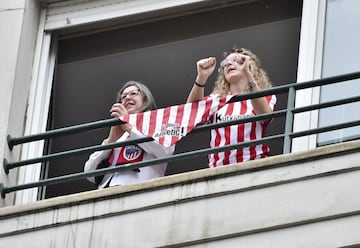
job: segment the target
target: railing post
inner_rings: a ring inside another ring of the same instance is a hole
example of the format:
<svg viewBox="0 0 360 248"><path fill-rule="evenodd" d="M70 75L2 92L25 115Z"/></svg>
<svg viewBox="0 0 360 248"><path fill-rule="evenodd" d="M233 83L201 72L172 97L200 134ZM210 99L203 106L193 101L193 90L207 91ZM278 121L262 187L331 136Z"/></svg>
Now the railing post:
<svg viewBox="0 0 360 248"><path fill-rule="evenodd" d="M13 149L13 145L11 136L9 135L7 135L7 143L10 151L11 150Z"/></svg>
<svg viewBox="0 0 360 248"><path fill-rule="evenodd" d="M5 191L5 187L3 183L0 183L0 195L2 199L5 199L6 192Z"/></svg>
<svg viewBox="0 0 360 248"><path fill-rule="evenodd" d="M295 91L294 87L290 87L288 93L287 109L286 114L285 124L284 137L283 150L283 154L290 153L291 151L291 147L292 141L290 135L292 133L293 123L294 117L293 110L295 106Z"/></svg>
<svg viewBox="0 0 360 248"><path fill-rule="evenodd" d="M6 174L10 174L9 173L8 163L6 159L4 157L3 162L3 168Z"/></svg>

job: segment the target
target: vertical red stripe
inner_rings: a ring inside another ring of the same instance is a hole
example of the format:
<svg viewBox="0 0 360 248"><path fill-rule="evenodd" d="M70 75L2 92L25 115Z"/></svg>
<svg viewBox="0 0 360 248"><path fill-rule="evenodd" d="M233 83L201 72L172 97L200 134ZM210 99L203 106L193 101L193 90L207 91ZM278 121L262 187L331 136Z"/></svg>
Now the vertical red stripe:
<svg viewBox="0 0 360 248"><path fill-rule="evenodd" d="M184 118L184 109L185 105L183 104L178 106L176 115L175 124L179 124L180 125L176 127L178 128L181 128L182 119ZM180 136L173 136L172 139L172 144L176 143L179 140Z"/></svg>
<svg viewBox="0 0 360 248"><path fill-rule="evenodd" d="M221 139L221 138L220 134L219 129L215 129L216 134L214 143L214 147L213 148L219 147ZM219 160L219 153L215 153L213 154L214 160L213 165L210 167L216 167L217 164Z"/></svg>
<svg viewBox="0 0 360 248"><path fill-rule="evenodd" d="M256 140L256 122L251 122L251 123L250 140L253 141L251 140ZM250 147L250 160L254 160L255 159L257 154L256 153L256 147L257 146L253 145L251 146Z"/></svg>
<svg viewBox="0 0 360 248"><path fill-rule="evenodd" d="M201 122L199 123L205 123L207 120L209 116L211 108L213 102L212 98L211 100L207 100L205 103L205 109L203 114L202 115Z"/></svg>
<svg viewBox="0 0 360 248"><path fill-rule="evenodd" d="M184 105L179 105L177 109L177 113L175 123L177 123L181 124L184 114L184 109L185 105L183 104Z"/></svg>
<svg viewBox="0 0 360 248"><path fill-rule="evenodd" d="M267 157L269 153L270 149L269 148L266 144L262 144L262 153L261 157L264 158L262 157ZM269 122L265 122L267 123L261 123L262 129L262 134L261 138L265 137L266 129L268 125Z"/></svg>
<svg viewBox="0 0 360 248"><path fill-rule="evenodd" d="M125 122L129 122L129 115L127 115L121 118L120 119Z"/></svg>
<svg viewBox="0 0 360 248"><path fill-rule="evenodd" d="M164 113L163 118L161 123L163 124L160 126L164 126L162 125L167 124L170 116L170 109L172 108L168 107L164 109ZM163 136L162 135L159 139L159 143L162 144L164 144L164 141L165 137Z"/></svg>
<svg viewBox="0 0 360 248"><path fill-rule="evenodd" d="M189 121L188 125L188 129L193 129L195 125L195 121L199 106L199 102L194 102L193 104L192 102L192 107L191 109Z"/></svg>
<svg viewBox="0 0 360 248"><path fill-rule="evenodd" d="M266 99L268 103L270 103L272 99L274 96L275 95L270 95L266 96Z"/></svg>
<svg viewBox="0 0 360 248"><path fill-rule="evenodd" d="M270 118L269 120L265 120L261 122L260 121L262 130L261 138L265 137L266 133L266 131L267 127L271 120ZM261 146L262 151L261 158L267 157L269 154L270 150L268 146L269 145L263 144ZM274 100L275 102L275 95L268 95L270 96L266 96L266 99L269 104L269 105L274 112L276 105L276 101L274 105L273 107L271 104L272 100Z"/></svg>
<svg viewBox="0 0 360 248"><path fill-rule="evenodd" d="M156 129L157 119L156 120L157 116L158 110L153 110L150 112L149 123L149 132L148 136L151 136L151 138L154 134Z"/></svg>
<svg viewBox="0 0 360 248"><path fill-rule="evenodd" d="M211 115L212 115L225 105L227 100L226 97L220 97L220 99L219 100L215 99L216 103L218 100L218 104L215 108L214 106L215 111L213 112L211 112L212 106L214 102L214 100L212 97L211 100L206 100L206 109L203 115L201 123L205 123Z"/></svg>
<svg viewBox="0 0 360 248"><path fill-rule="evenodd" d="M143 117L144 113L140 113L136 114L136 126L138 130L142 133L143 133Z"/></svg>
<svg viewBox="0 0 360 248"><path fill-rule="evenodd" d="M227 102L227 98L225 97L221 97L219 101L219 106L218 104L217 110L218 110L224 106L225 106L226 102Z"/></svg>
<svg viewBox="0 0 360 248"><path fill-rule="evenodd" d="M225 128L224 126L225 144L223 145L227 145L230 144L231 127L230 126L226 126ZM231 164L230 163L230 150L227 150L222 153L224 154L223 165ZM228 105L227 109L225 113L226 116L232 116L233 114L234 108L234 104L232 103L228 104Z"/></svg>
<svg viewBox="0 0 360 248"><path fill-rule="evenodd" d="M114 149L112 149L111 152L111 154L108 160L109 164L111 165L114 159Z"/></svg>
<svg viewBox="0 0 360 248"><path fill-rule="evenodd" d="M237 126L238 131L237 136L237 140L240 144L240 142L244 142L245 130L245 124L242 123ZM244 153L243 148L238 148L236 154L236 160L238 163L244 161ZM240 112L241 115L245 115L247 111L247 102L245 101L241 101L240 103L241 107Z"/></svg>

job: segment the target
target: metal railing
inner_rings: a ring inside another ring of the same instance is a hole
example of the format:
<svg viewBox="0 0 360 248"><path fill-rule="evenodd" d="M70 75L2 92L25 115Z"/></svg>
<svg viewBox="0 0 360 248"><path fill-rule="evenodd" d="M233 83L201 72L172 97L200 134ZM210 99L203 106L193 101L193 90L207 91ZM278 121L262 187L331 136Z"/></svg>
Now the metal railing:
<svg viewBox="0 0 360 248"><path fill-rule="evenodd" d="M351 97L349 98L321 103L303 107L295 108L295 98L296 90L300 90L337 83L360 78L360 72L356 72L347 74L315 80L299 83L294 83L271 88L257 92L250 93L233 97L230 101L232 102L246 100L274 94L288 93L287 109L278 110L268 114L263 114L236 120L199 126L194 129L192 133L199 132L221 127L285 116L285 124L284 133L265 137L257 140L235 144L214 148L207 148L194 151L176 154L166 157L151 160L111 167L89 172L84 172L40 180L35 182L12 186L6 186L0 182L0 191L2 198L5 198L6 194L12 192L37 187L55 184L92 177L125 170L135 169L156 164L189 158L244 147L261 144L270 140L279 139L284 139L283 146L283 153L289 153L291 149L291 142L294 138L316 134L360 125L360 120L345 122L338 124L296 132L292 131L294 116L296 114L360 101L360 96ZM109 119L52 130L42 133L20 137L12 137L8 135L7 140L10 151L16 145L74 134L100 128L108 127L118 125L124 123L118 119ZM62 152L45 155L41 157L14 162L9 162L4 158L3 165L4 171L8 174L11 169L38 163L50 161L59 158L115 148L121 146L146 142L153 140L150 136L143 138L103 145L98 145L75 149Z"/></svg>

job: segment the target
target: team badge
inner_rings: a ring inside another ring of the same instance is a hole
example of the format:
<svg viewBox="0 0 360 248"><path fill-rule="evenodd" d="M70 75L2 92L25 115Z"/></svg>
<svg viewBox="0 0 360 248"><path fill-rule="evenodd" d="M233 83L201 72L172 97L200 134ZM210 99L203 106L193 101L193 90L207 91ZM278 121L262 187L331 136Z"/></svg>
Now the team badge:
<svg viewBox="0 0 360 248"><path fill-rule="evenodd" d="M127 145L129 146L125 146L123 150L123 155L124 159L128 161L132 161L136 160L142 155L143 151L141 148L135 145Z"/></svg>

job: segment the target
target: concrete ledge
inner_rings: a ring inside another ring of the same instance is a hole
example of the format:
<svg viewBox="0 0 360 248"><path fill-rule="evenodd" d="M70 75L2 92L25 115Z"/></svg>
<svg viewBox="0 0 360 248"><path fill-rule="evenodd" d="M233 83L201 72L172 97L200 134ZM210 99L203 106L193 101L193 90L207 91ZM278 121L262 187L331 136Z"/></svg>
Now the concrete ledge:
<svg viewBox="0 0 360 248"><path fill-rule="evenodd" d="M286 166L306 162L325 157L330 158L341 154L352 153L360 151L360 140L321 147L312 150L274 156L259 160L251 161L244 163L210 169L204 169L191 172L183 173L134 184L113 187L100 190L96 190L63 196L57 197L19 206L11 206L0 208L0 218L10 215L33 212L34 211L43 211L52 208L66 207L68 205L79 204L91 201L97 201L117 197L124 195L134 194L145 191L157 190L158 188L171 187L177 184L181 184L190 183L196 181L205 181L215 177L226 177L237 174L249 173L255 170L265 170L273 167ZM360 161L360 153L359 155L359 163Z"/></svg>
<svg viewBox="0 0 360 248"><path fill-rule="evenodd" d="M349 232L360 215L360 161L359 157L360 141L355 141L315 149L310 151L276 156L260 160L213 169L207 169L170 176L146 182L87 192L54 198L20 206L0 208L0 244L10 245L14 248L22 246L27 239L42 241L35 247L119 247L135 247L153 247L171 247L192 246L197 247L203 245L229 243L229 247L256 237L265 237L272 234L291 232L298 235L300 229L307 233L314 227L332 224L344 223L343 232L348 234L343 237L335 236L336 240L359 243L360 238L355 231ZM307 242L302 247L309 247L316 233L305 237ZM295 236L287 239L289 245L297 241ZM324 226L324 230L333 230L331 226ZM324 244L320 238L318 243ZM152 235L156 229L156 236ZM255 244L260 241L256 238Z"/></svg>

